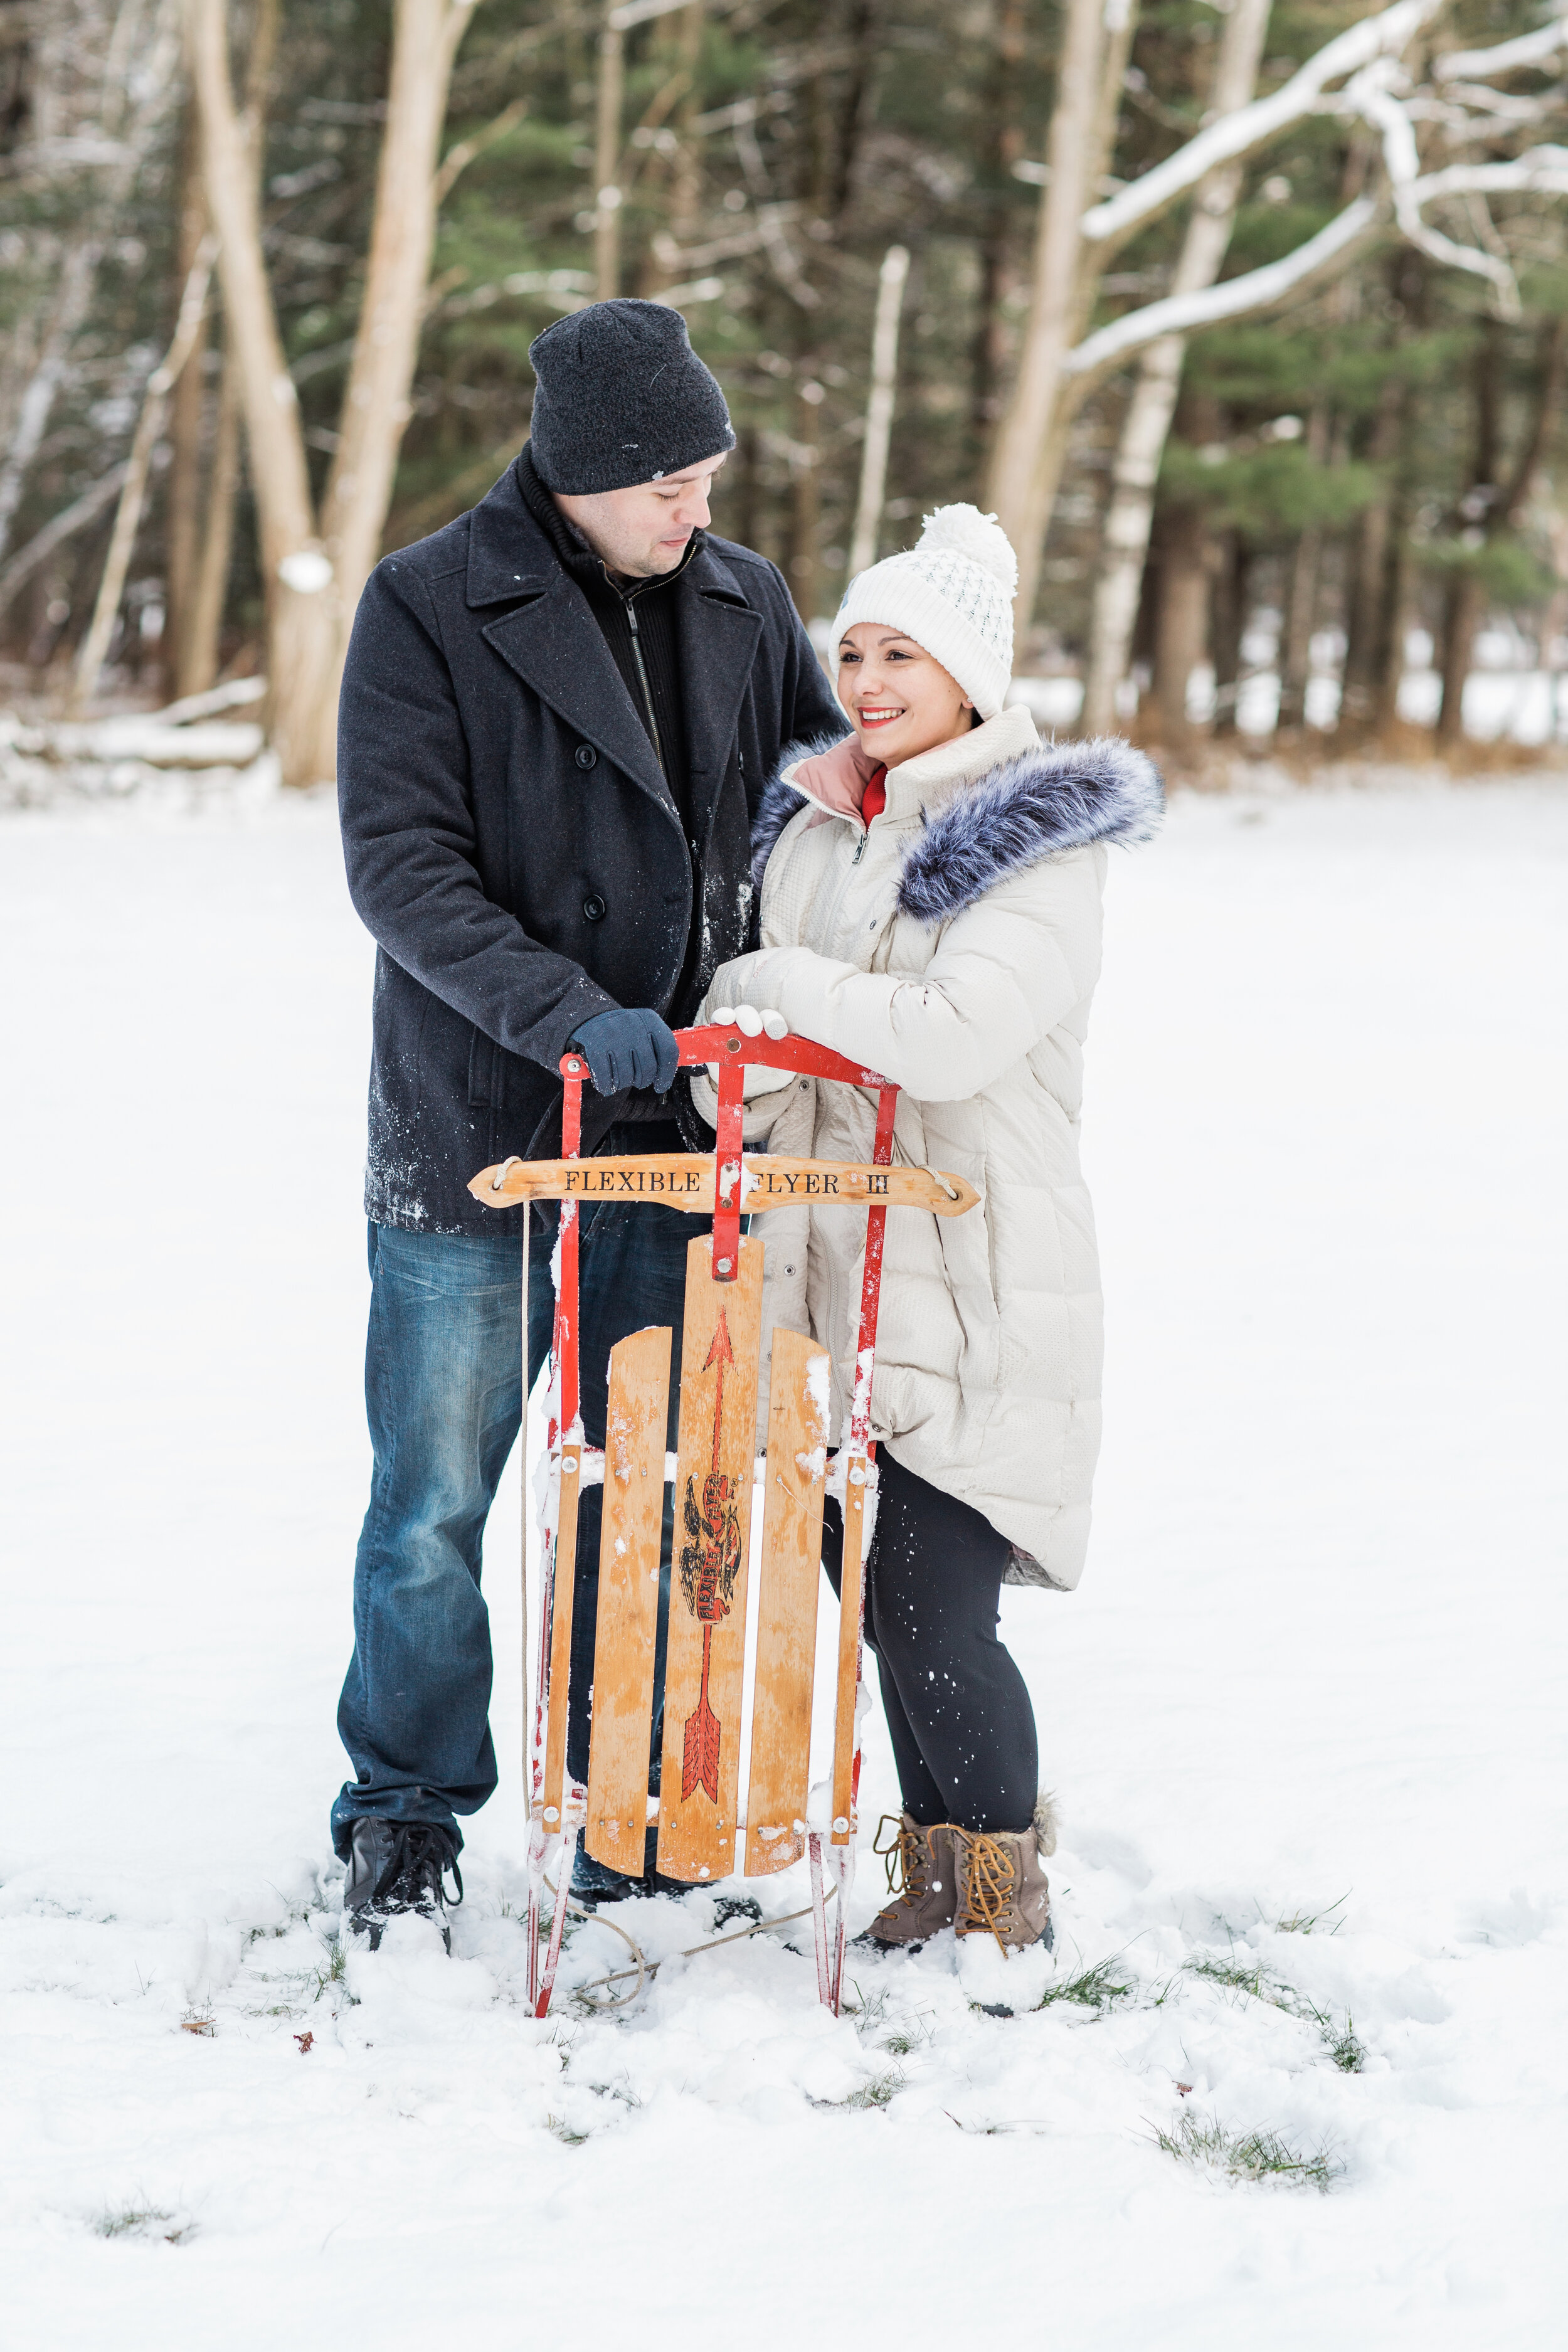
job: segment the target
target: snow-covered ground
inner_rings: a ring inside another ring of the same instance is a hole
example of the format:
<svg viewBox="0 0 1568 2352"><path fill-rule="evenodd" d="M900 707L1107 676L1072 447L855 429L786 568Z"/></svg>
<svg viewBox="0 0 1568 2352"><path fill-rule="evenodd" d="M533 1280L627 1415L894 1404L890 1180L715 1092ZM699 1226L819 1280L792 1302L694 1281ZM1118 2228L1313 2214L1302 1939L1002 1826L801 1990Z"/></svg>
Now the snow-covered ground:
<svg viewBox="0 0 1568 2352"><path fill-rule="evenodd" d="M1108 1430L1089 1573L1077 1597L1006 1596L1068 1827L1056 1862L1057 1966L973 1949L854 1964L858 2015L826 2019L808 1958L769 1936L668 1970L624 2021L522 2011L515 1478L489 1545L504 1791L471 1826L451 1962L410 1931L334 1977L324 1817L343 1767L332 1730L367 1454L357 1396L366 1282L357 1199L370 953L347 905L327 806L11 817L2 828L5 1641L0 1675L0 2338L10 2352L246 2352L310 2342L778 2346L1013 2341L1083 2348L1561 2345L1568 1919L1563 1812L1563 924L1568 791L1541 783L1178 802L1160 845L1115 862L1085 1129L1109 1287ZM1330 2184L1236 2179L1160 2146L1210 2131L1324 2158ZM656 1954L700 1941L713 1898L697 1894L645 1919ZM587 1927L567 1954L574 1981L617 1965L608 1931ZM870 1747L867 1834L894 1793L879 1725ZM1103 2007L1051 1995L1100 1967ZM763 1888L772 1912L805 1899L795 1880ZM868 1852L854 1924L875 1907Z"/></svg>

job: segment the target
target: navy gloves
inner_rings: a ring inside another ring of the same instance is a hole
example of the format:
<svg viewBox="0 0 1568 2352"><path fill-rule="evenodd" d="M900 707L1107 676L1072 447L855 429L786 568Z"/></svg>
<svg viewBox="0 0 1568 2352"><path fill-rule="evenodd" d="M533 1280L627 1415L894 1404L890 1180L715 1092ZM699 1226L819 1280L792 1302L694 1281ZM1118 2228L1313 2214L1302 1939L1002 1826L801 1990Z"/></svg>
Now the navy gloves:
<svg viewBox="0 0 1568 2352"><path fill-rule="evenodd" d="M569 1044L585 1058L594 1087L602 1095L614 1095L631 1088L652 1088L661 1096L670 1089L679 1066L678 1044L674 1033L652 1009L614 1009L596 1014L583 1024Z"/></svg>

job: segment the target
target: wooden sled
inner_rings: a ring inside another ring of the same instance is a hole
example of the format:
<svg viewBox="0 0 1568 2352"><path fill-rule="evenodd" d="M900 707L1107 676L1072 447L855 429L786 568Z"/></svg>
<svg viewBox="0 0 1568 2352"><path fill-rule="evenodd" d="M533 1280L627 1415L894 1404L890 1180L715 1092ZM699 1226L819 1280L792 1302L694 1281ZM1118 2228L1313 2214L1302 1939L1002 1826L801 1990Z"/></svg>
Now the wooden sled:
<svg viewBox="0 0 1568 2352"><path fill-rule="evenodd" d="M871 1533L877 1475L868 1428L886 1215L890 1205L959 1215L978 1197L961 1179L891 1164L896 1085L803 1038L749 1038L732 1025L678 1032L681 1065L718 1065L718 1126L713 1154L581 1159L582 1056L563 1056L563 1158L537 1163L512 1159L473 1178L469 1191L488 1207L561 1201L540 1624L529 1737L529 1999L542 2018L553 1994L576 1834L598 1861L641 1876L647 1828L657 1822L657 1868L690 1885L770 1874L809 1856L819 1999L837 2013L857 1844L864 1561ZM672 1332L656 1328L635 1332L611 1350L605 1451L584 1444L578 1402L578 1202L607 1196L713 1214L712 1232L689 1248L677 1454L665 1454ZM755 1457L763 1277L763 1240L741 1233L742 1217L800 1203L867 1213L864 1276L847 1440L828 1456L828 1354L803 1335L779 1328L772 1339L766 1454ZM743 1069L759 1064L878 1092L873 1161L861 1167L742 1153ZM815 1822L808 1813L808 1770L824 1497L842 1486L844 1531L830 1811ZM567 1774L566 1748L578 1506L584 1484L605 1486L588 1781L585 1787ZM665 1486L674 1485L675 1520L659 1797L647 1791ZM740 1740L753 1511L763 1513L750 1762L744 1815L740 1805ZM541 1965L541 1901L551 1847L560 1863L551 1933ZM830 1933L826 1908L829 1870L838 1896Z"/></svg>

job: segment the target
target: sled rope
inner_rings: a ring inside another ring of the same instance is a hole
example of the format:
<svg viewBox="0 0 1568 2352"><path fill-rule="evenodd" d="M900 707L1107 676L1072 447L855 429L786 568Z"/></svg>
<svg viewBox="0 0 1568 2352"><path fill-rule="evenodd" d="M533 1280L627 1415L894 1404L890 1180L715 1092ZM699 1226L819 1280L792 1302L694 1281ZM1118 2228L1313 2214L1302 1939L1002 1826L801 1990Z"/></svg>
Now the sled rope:
<svg viewBox="0 0 1568 2352"><path fill-rule="evenodd" d="M622 1969L573 1989L573 1997L584 1996L616 1984L635 1974L638 1980L629 1994L615 1996L593 2005L608 2011L635 2003L647 1984L669 1959L697 1957L754 1936L761 1932L809 1916L814 1906L809 1904L794 1912L756 1921L742 1929L668 1957L666 1961L649 1961L626 1931L568 1896L568 1911L611 1928L636 1956L637 1968ZM826 1889L826 1900L832 1900L838 1892L837 1885Z"/></svg>

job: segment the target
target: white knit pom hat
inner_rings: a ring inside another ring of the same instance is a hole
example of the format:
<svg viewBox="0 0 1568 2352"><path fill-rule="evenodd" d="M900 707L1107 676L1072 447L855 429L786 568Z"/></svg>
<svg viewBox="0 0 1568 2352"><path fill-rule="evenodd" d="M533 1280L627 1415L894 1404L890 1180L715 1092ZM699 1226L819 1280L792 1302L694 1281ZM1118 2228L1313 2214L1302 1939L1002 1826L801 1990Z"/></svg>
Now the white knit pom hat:
<svg viewBox="0 0 1568 2352"><path fill-rule="evenodd" d="M850 582L835 623L839 635L858 622L877 623L903 631L943 666L971 698L984 720L1001 710L1011 677L1013 652L1013 599L1017 584L1017 562L1012 545L993 515L984 515L971 504L954 503L927 515L919 544L872 565Z"/></svg>

